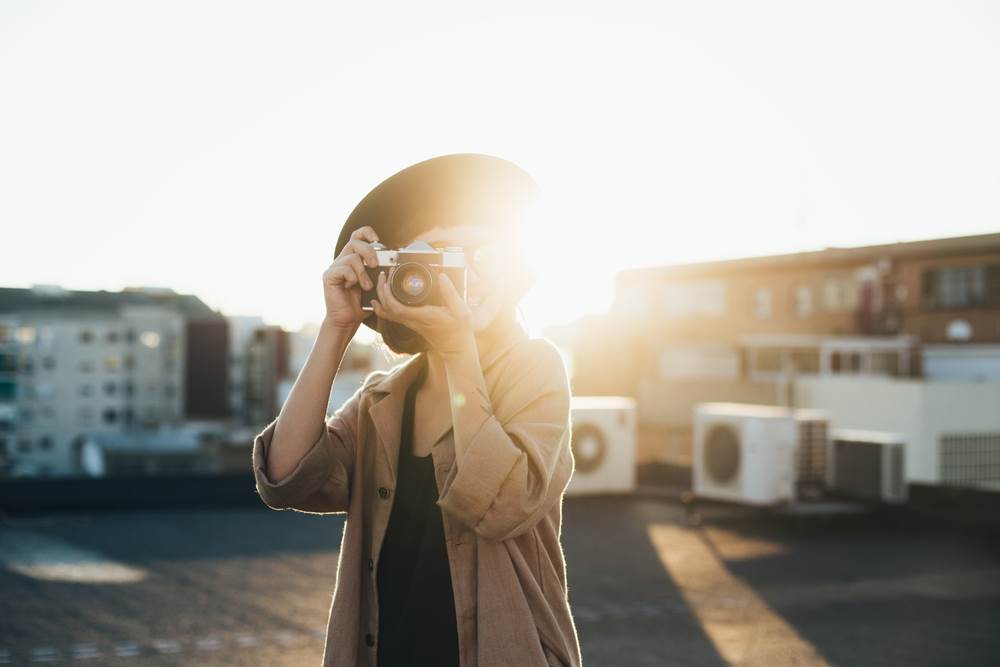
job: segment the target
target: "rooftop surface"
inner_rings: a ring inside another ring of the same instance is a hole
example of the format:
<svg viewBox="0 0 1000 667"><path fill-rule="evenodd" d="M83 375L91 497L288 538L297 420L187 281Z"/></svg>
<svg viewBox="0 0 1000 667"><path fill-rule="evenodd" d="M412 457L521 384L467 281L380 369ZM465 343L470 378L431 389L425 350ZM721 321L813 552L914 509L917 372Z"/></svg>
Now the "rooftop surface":
<svg viewBox="0 0 1000 667"><path fill-rule="evenodd" d="M652 497L574 497L564 500L563 542L570 584L569 594L587 667L769 665L993 665L1000 652L1000 536L994 527L973 529L941 518L901 510L800 515L762 512L723 506L704 507L701 526L689 527L679 504ZM344 516L316 516L261 508L33 515L2 520L0 532L0 662L123 665L319 665Z"/></svg>

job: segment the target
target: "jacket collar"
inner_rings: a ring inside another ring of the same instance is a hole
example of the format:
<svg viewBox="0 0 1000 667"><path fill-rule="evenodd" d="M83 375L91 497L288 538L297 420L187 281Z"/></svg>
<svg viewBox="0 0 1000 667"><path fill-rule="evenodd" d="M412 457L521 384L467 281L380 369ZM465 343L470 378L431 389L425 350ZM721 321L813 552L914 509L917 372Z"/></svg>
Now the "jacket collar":
<svg viewBox="0 0 1000 667"><path fill-rule="evenodd" d="M385 453L392 476L396 479L401 429L401 419L406 392L418 373L421 361L417 355L413 355L369 386L369 390L375 394L373 404L369 406L368 411ZM514 322L477 339L477 348L483 375L517 344L529 337L520 323ZM452 429L450 407L447 401L441 401L431 407L439 413L427 416L432 422L441 424L442 429L435 439L436 443Z"/></svg>

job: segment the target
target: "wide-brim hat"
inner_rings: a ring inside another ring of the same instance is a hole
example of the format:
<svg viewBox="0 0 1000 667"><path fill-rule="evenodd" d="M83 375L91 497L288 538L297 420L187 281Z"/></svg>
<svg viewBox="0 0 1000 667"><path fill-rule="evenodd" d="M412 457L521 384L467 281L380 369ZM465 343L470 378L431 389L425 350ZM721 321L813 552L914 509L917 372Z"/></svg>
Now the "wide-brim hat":
<svg viewBox="0 0 1000 667"><path fill-rule="evenodd" d="M539 195L539 186L530 175L512 162L490 155L469 153L446 155L425 160L399 171L379 184L360 201L344 223L337 242L335 256L339 256L354 231L363 226L371 226L376 232L380 242L390 249L399 248L422 232L437 227L448 227L471 222L495 225L499 235L518 233L528 211ZM362 322L370 328L376 330L377 316L372 314Z"/></svg>

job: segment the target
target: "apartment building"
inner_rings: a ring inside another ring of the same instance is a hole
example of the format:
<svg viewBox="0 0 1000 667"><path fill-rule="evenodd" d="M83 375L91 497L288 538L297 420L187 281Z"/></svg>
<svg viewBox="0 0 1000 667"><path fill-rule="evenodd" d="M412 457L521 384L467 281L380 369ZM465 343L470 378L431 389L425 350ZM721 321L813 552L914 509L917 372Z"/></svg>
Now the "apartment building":
<svg viewBox="0 0 1000 667"><path fill-rule="evenodd" d="M57 286L36 285L30 288L0 288L0 464L8 474L41 475L68 475L80 472L83 443L89 438L131 432L135 433L179 426L184 419L222 419L227 417L225 364L227 343L225 319L196 297L158 288L128 288L120 292L67 290Z"/></svg>

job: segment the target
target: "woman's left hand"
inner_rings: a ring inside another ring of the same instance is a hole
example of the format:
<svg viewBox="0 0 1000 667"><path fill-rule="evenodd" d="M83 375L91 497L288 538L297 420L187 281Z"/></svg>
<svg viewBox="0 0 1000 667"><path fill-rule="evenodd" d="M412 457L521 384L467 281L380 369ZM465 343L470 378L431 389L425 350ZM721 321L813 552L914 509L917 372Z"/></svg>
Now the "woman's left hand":
<svg viewBox="0 0 1000 667"><path fill-rule="evenodd" d="M379 272L376 288L377 299L372 301L373 310L378 317L397 322L404 325L423 336L431 347L442 354L462 351L474 342L472 314L468 306L460 296L446 273L438 274L438 288L446 305L442 306L431 305L411 306L402 303L392 295L384 272Z"/></svg>

